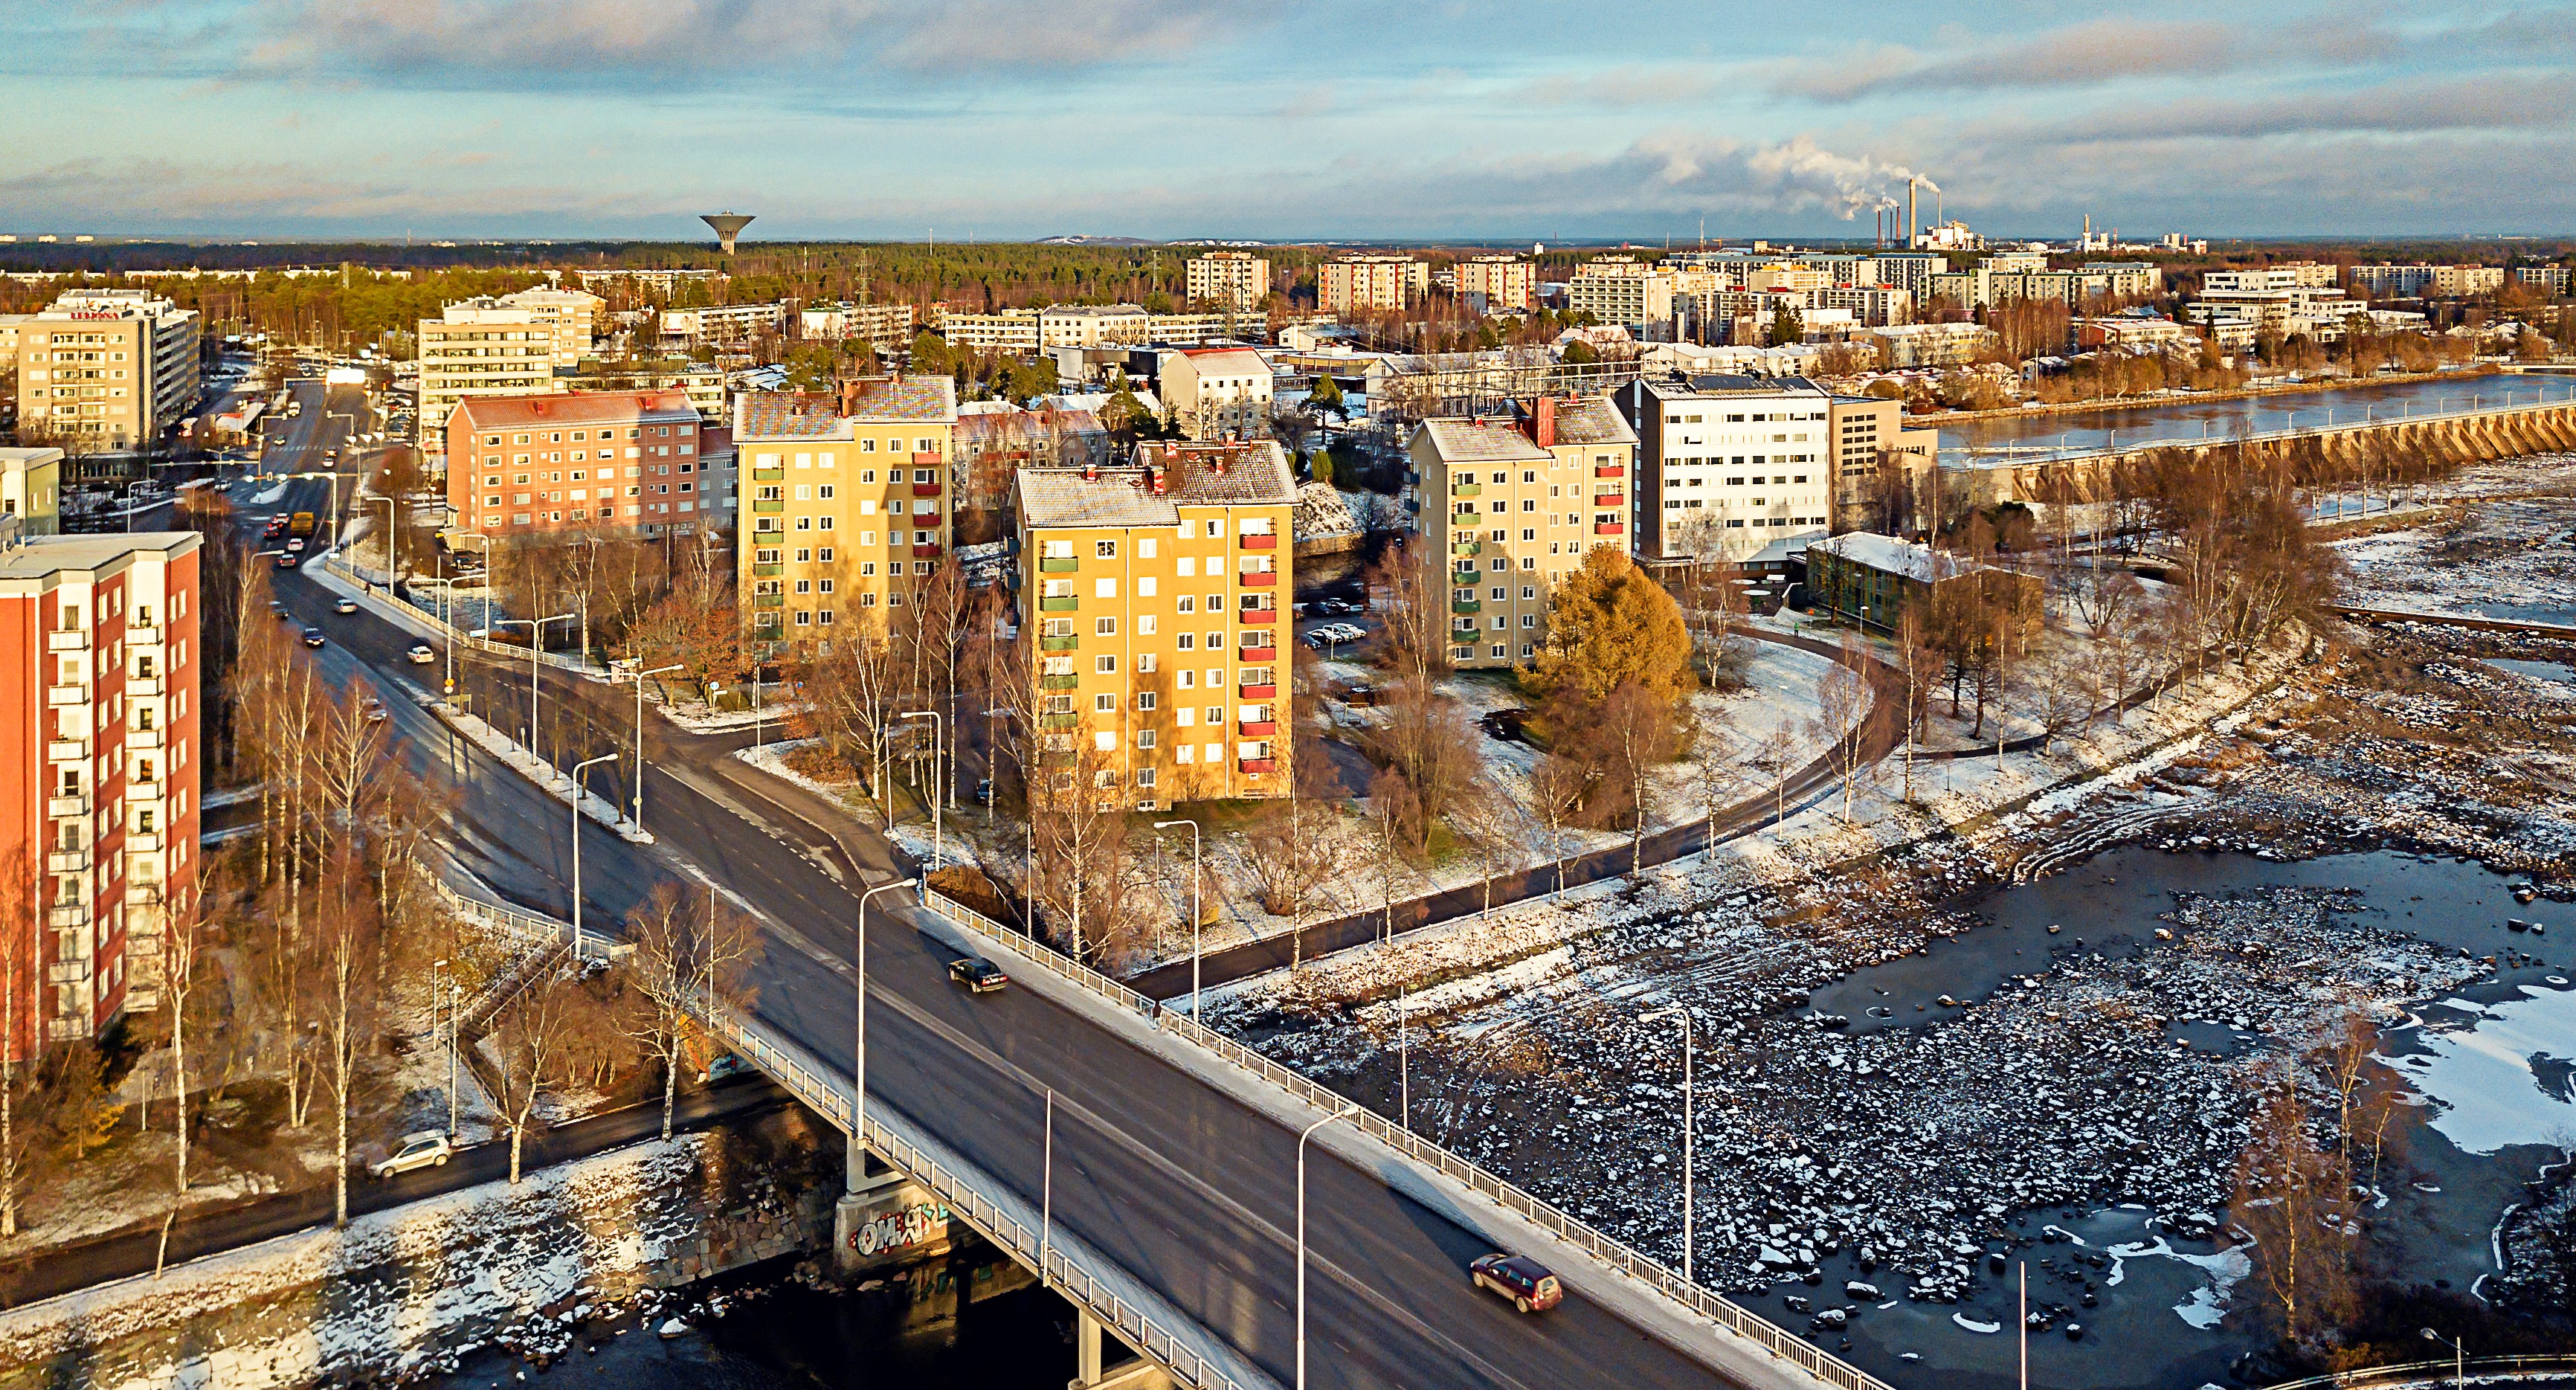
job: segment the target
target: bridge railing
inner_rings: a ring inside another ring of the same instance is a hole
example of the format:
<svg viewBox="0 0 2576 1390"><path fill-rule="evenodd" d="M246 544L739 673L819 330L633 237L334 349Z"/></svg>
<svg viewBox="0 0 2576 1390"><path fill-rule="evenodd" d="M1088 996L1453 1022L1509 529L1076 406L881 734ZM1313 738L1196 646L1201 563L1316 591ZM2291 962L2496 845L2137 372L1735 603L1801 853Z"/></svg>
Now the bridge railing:
<svg viewBox="0 0 2576 1390"><path fill-rule="evenodd" d="M1893 1390L1886 1383L1716 1293L1682 1277L1679 1272L1592 1227L1474 1163L1370 1110L1351 1116L1353 1126L1413 1162L1425 1165L1485 1196L1613 1268L1842 1390ZM1007 940L1039 965L1134 1012L1165 1031L1217 1054L1311 1107L1332 1112L1350 1104L1349 1098L1067 957L1016 928L995 921L934 890L925 894L926 905L964 926Z"/></svg>

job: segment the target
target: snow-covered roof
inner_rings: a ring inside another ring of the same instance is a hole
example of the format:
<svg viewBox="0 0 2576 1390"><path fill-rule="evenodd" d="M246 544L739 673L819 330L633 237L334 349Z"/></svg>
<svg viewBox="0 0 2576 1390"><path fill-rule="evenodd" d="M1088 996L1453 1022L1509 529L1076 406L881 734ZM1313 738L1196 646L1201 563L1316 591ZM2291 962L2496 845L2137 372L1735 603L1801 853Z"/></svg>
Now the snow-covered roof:
<svg viewBox="0 0 2576 1390"><path fill-rule="evenodd" d="M1950 578L1966 572L1972 566L1955 556L1930 547L1875 533L1853 532L1810 542L1805 549L1810 558L1820 551L1871 569L1929 583Z"/></svg>

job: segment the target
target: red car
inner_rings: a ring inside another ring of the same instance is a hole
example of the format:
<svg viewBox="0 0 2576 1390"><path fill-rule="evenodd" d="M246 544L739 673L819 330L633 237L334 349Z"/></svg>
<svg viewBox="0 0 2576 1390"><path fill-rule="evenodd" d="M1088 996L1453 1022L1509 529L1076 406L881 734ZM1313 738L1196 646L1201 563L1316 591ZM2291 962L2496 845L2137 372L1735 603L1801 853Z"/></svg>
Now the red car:
<svg viewBox="0 0 2576 1390"><path fill-rule="evenodd" d="M1527 1314L1540 1312L1554 1307L1562 1301L1563 1292L1559 1279L1541 1264L1528 1258L1495 1253L1476 1259L1469 1267L1472 1282L1477 1286L1509 1299L1520 1312Z"/></svg>

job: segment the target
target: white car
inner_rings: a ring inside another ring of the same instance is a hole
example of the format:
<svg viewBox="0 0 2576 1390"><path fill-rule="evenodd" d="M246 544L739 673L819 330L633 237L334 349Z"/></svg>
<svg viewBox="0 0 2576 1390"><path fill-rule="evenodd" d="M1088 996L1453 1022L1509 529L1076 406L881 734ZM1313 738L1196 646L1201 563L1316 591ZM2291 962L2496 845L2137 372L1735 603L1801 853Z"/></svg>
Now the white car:
<svg viewBox="0 0 2576 1390"><path fill-rule="evenodd" d="M393 1153L371 1164L368 1170L376 1179L386 1179L418 1168L443 1166L455 1151L444 1134L438 1131L425 1131L406 1135Z"/></svg>
<svg viewBox="0 0 2576 1390"><path fill-rule="evenodd" d="M371 724L386 722L389 718L389 711L382 700L377 697L371 696L366 698L363 708L365 721Z"/></svg>
<svg viewBox="0 0 2576 1390"><path fill-rule="evenodd" d="M416 642L407 649L407 659L413 664L432 664L437 660L436 653L430 645L424 642Z"/></svg>

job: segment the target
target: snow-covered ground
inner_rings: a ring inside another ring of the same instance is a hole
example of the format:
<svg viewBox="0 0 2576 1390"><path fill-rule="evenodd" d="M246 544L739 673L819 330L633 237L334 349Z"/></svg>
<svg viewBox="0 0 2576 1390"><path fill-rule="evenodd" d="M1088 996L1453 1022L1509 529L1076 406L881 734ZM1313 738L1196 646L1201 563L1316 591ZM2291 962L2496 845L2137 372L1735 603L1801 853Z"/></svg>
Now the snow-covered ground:
<svg viewBox="0 0 2576 1390"><path fill-rule="evenodd" d="M2488 499L2417 526L2339 542L2336 547L2351 571L2345 601L2356 606L2454 616L2487 616L2576 625L2576 456L2553 455L2480 466L2427 490L2435 500Z"/></svg>

